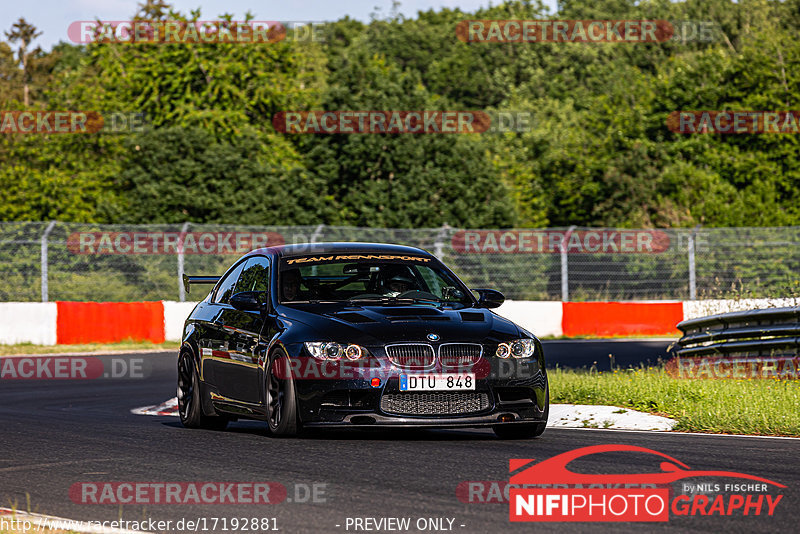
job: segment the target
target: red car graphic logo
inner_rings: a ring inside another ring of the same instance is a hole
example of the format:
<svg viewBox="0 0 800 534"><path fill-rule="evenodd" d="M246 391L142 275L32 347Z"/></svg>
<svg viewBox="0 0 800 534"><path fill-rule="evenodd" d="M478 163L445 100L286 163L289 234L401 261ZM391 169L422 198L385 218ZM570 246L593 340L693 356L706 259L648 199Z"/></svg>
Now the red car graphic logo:
<svg viewBox="0 0 800 534"><path fill-rule="evenodd" d="M782 488L786 486L768 479L738 472L693 470L687 465L668 455L654 450L632 445L612 444L585 447L566 452L538 463L511 476L509 482L514 485L565 484L656 484L663 485L687 478L709 476L742 478L767 483ZM636 474L592 474L576 473L567 469L567 464L579 458L594 454L608 452L638 452L656 455L666 459L660 463L661 472ZM532 459L512 459L509 463L509 472L514 473L522 467L536 461Z"/></svg>

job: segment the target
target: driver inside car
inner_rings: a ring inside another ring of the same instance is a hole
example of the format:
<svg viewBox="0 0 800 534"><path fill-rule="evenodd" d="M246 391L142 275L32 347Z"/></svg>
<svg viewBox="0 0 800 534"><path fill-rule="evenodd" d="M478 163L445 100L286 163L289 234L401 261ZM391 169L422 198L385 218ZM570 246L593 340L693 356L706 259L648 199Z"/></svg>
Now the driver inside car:
<svg viewBox="0 0 800 534"><path fill-rule="evenodd" d="M419 289L417 285L410 275L401 273L398 273L388 279L386 285L387 291L387 296L397 296L408 291Z"/></svg>
<svg viewBox="0 0 800 534"><path fill-rule="evenodd" d="M300 293L301 276L298 269L291 269L283 272L282 275L282 283L281 281L283 297L286 301L291 301L296 300Z"/></svg>

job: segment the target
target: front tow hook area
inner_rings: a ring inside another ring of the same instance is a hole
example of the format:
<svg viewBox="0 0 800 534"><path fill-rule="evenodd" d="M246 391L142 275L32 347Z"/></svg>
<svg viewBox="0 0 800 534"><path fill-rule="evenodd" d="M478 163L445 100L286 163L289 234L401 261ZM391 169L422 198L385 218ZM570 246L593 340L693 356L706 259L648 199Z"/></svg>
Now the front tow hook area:
<svg viewBox="0 0 800 534"><path fill-rule="evenodd" d="M361 415L359 416L355 416L350 418L350 423L356 425L370 425L376 422L375 418L365 415Z"/></svg>

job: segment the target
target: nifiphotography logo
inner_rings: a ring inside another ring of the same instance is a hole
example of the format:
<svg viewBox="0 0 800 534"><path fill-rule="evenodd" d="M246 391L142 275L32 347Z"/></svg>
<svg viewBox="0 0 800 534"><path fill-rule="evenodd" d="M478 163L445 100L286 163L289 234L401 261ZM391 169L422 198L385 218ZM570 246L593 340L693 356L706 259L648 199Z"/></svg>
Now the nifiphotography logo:
<svg viewBox="0 0 800 534"><path fill-rule="evenodd" d="M774 489L787 487L765 478L738 472L693 470L687 465L663 453L638 446L612 444L580 448L531 465L533 459L512 459L509 463L510 476L509 519L513 522L665 522L670 520L670 512L675 516L726 516L741 515L772 516L783 496ZM593 454L626 452L652 454L662 459L659 472L636 474L587 474L571 471L566 467L570 462ZM714 482L681 482L680 492L671 492L669 485L687 479L702 479L712 477Z"/></svg>

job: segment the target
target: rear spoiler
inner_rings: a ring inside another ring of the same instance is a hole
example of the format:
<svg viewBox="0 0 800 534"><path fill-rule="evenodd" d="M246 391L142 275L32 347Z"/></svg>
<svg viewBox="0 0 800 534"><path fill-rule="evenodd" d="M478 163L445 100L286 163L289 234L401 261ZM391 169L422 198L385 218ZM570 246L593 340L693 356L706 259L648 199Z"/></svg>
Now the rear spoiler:
<svg viewBox="0 0 800 534"><path fill-rule="evenodd" d="M219 276L189 276L183 273L183 283L186 293L189 294L190 292L190 285L195 284L216 284L221 277Z"/></svg>

